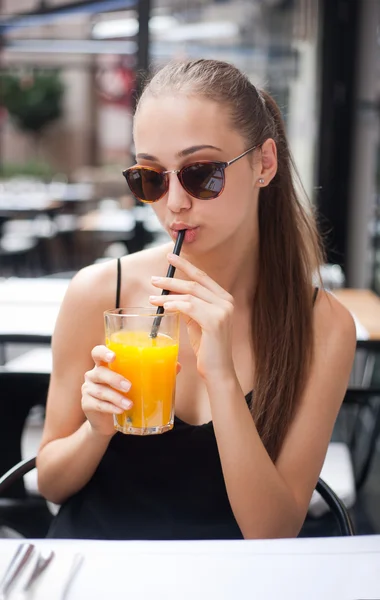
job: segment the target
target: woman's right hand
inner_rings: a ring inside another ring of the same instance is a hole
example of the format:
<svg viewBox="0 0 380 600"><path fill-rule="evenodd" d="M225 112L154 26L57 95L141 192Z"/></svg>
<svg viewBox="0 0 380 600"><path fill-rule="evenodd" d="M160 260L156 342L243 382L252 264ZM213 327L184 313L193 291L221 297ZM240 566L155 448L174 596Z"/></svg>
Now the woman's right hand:
<svg viewBox="0 0 380 600"><path fill-rule="evenodd" d="M113 414L119 414L131 408L133 404L122 392L127 393L131 387L131 383L119 374L109 369L107 365L113 362L116 355L103 345L98 345L93 348L91 355L94 361L95 365L93 369L85 373L85 380L82 386L82 408L93 431L101 435L112 437L116 432L113 421Z"/></svg>

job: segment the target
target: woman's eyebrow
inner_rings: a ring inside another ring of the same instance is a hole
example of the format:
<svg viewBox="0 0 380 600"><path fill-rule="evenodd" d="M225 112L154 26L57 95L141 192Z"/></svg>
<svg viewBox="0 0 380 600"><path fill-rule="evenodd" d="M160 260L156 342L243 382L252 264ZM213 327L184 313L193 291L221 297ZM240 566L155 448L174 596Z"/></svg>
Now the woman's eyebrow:
<svg viewBox="0 0 380 600"><path fill-rule="evenodd" d="M199 145L195 146L192 146L181 151L177 153L177 157L185 157L203 149L211 149L219 151L223 151L221 149L212 145ZM145 153L138 153L136 156L137 159L141 159L148 160L154 162L159 162L158 158L152 155Z"/></svg>
<svg viewBox="0 0 380 600"><path fill-rule="evenodd" d="M141 159L148 160L154 162L159 162L157 157L154 156L149 154L143 153L139 153L136 155L136 159Z"/></svg>
<svg viewBox="0 0 380 600"><path fill-rule="evenodd" d="M212 145L195 145L197 146L192 146L181 151L176 155L179 157L184 157L201 150L206 149L211 149L219 151L223 151L221 149Z"/></svg>

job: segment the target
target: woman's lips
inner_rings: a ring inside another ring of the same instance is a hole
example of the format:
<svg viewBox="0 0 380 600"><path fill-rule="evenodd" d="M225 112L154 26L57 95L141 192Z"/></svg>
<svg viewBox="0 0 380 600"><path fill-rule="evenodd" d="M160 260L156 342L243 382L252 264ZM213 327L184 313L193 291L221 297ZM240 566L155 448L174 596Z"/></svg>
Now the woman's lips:
<svg viewBox="0 0 380 600"><path fill-rule="evenodd" d="M194 242L197 236L199 229L199 227L194 227L196 228L192 228L186 229L186 233L185 235L184 242L189 243L190 243ZM174 239L177 239L179 231L178 230L170 229L171 233Z"/></svg>

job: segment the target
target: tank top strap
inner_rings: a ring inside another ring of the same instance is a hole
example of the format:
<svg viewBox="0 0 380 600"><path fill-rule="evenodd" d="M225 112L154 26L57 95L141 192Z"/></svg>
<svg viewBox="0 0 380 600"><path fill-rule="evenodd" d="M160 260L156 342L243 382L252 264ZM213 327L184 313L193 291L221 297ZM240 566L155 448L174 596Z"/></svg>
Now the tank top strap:
<svg viewBox="0 0 380 600"><path fill-rule="evenodd" d="M121 261L119 257L117 260L117 277L116 296L116 300L115 307L116 309L120 308L120 303L121 283Z"/></svg>

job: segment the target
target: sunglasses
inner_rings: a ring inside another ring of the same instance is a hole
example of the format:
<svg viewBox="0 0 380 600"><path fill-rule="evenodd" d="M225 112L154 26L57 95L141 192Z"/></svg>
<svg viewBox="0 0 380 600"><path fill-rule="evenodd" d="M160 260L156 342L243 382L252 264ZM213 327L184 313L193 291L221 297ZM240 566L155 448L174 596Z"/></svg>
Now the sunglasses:
<svg viewBox="0 0 380 600"><path fill-rule="evenodd" d="M169 186L169 174L173 173L177 175L179 181L186 192L196 199L207 200L216 198L222 194L225 186L225 169L258 147L259 146L255 145L237 157L227 162L213 161L201 161L187 165L178 170L161 171L152 167L141 166L137 165L129 168L122 172L132 193L140 201L146 203L153 203L161 199L168 192Z"/></svg>

